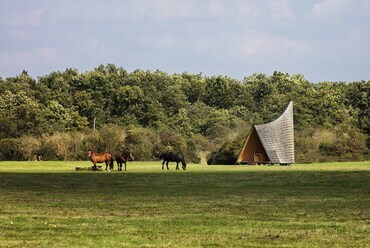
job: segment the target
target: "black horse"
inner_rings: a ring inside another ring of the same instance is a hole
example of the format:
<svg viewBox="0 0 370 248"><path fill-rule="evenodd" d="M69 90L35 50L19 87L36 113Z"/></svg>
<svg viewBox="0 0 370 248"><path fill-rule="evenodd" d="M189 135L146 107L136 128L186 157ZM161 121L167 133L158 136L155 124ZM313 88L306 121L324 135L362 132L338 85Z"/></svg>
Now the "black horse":
<svg viewBox="0 0 370 248"><path fill-rule="evenodd" d="M117 161L118 171L122 171L122 166L123 162L125 166L125 172L126 170L126 165L127 161L133 161L134 159L134 157L131 152L125 151L123 151L123 152L115 154L115 160Z"/></svg>
<svg viewBox="0 0 370 248"><path fill-rule="evenodd" d="M182 164L182 169L185 170L186 170L186 163L183 155L179 152L173 153L175 152L164 152L158 157L161 159L163 159L162 166L162 170L164 170L164 164L166 163L167 170L169 170L168 163L171 162L175 162L177 163L176 168L176 170L179 170L179 162L183 163Z"/></svg>

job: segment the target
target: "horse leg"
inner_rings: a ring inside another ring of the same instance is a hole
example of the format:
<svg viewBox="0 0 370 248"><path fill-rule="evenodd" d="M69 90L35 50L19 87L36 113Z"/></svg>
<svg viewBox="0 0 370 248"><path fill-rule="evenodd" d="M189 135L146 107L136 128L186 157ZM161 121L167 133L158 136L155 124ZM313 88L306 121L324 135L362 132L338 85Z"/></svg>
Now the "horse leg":
<svg viewBox="0 0 370 248"><path fill-rule="evenodd" d="M126 165L127 161L124 162L125 166L125 172L127 170L126 167Z"/></svg>
<svg viewBox="0 0 370 248"><path fill-rule="evenodd" d="M162 164L162 170L164 170L164 165L165 161L163 161Z"/></svg>
<svg viewBox="0 0 370 248"><path fill-rule="evenodd" d="M176 166L176 170L179 170L179 162L175 162L177 163Z"/></svg>
<svg viewBox="0 0 370 248"><path fill-rule="evenodd" d="M93 171L97 171L96 163L94 161L93 164Z"/></svg>
<svg viewBox="0 0 370 248"><path fill-rule="evenodd" d="M166 163L167 170L169 170L168 164L169 162L168 160Z"/></svg>
<svg viewBox="0 0 370 248"><path fill-rule="evenodd" d="M105 170L107 171L108 167L108 163L109 162L105 161L106 166Z"/></svg>

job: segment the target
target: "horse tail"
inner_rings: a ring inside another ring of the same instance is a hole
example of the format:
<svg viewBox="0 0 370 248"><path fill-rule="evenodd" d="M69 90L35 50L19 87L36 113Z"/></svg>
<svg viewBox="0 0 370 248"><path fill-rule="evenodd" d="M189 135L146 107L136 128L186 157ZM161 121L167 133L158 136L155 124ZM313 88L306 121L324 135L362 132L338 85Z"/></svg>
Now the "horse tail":
<svg viewBox="0 0 370 248"><path fill-rule="evenodd" d="M111 170L113 170L114 165L114 161L113 156L112 154L110 158Z"/></svg>

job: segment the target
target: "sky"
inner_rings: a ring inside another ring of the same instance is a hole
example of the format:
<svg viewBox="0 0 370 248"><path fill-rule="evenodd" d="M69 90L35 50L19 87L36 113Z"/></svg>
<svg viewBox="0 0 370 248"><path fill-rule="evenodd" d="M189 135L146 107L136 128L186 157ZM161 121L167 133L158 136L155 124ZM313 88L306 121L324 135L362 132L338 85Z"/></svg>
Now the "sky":
<svg viewBox="0 0 370 248"><path fill-rule="evenodd" d="M344 81L351 82L370 79L370 0L194 0L51 0L0 0L0 77L4 78L16 76L25 70L34 78L49 74L54 71L64 71L68 68L74 68L81 72L90 71L102 64L112 63L130 72L138 69L154 71L159 70L170 74L187 72L207 76L226 76L239 80L257 73L272 75L274 71L292 74L301 74L312 83L324 81Z"/></svg>

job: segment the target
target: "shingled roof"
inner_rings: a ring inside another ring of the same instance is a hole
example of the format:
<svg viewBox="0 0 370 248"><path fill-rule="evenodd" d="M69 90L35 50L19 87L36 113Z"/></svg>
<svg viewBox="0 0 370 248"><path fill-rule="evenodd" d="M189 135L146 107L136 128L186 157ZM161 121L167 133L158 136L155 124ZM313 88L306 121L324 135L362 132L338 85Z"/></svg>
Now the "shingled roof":
<svg viewBox="0 0 370 248"><path fill-rule="evenodd" d="M253 125L251 129L240 153L237 160L237 164L246 163L270 163L289 164L294 163L294 137L293 114L293 102L291 101L282 115L275 120L269 123L258 125Z"/></svg>

